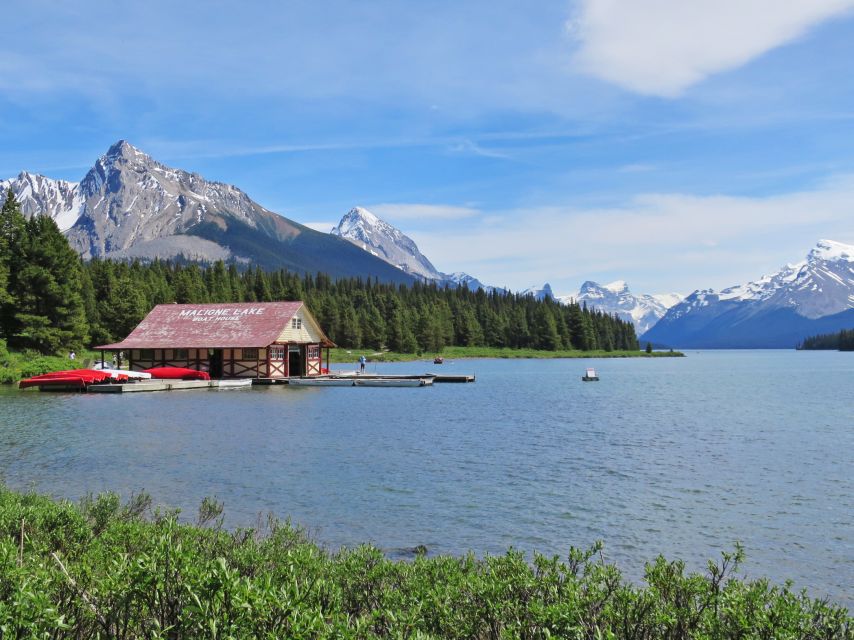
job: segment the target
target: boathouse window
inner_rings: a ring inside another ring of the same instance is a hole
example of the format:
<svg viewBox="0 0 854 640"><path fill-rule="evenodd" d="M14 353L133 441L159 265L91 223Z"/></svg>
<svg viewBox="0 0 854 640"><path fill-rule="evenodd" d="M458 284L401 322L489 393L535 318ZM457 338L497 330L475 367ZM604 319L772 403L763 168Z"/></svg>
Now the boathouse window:
<svg viewBox="0 0 854 640"><path fill-rule="evenodd" d="M311 345L307 347L306 354L307 359L319 359L320 355L319 345Z"/></svg>
<svg viewBox="0 0 854 640"><path fill-rule="evenodd" d="M258 348L242 348L242 360L258 360Z"/></svg>
<svg viewBox="0 0 854 640"><path fill-rule="evenodd" d="M189 360L188 350L186 349L174 349L174 360Z"/></svg>
<svg viewBox="0 0 854 640"><path fill-rule="evenodd" d="M285 349L284 345L272 345L269 347L270 353L270 360L285 360Z"/></svg>
<svg viewBox="0 0 854 640"><path fill-rule="evenodd" d="M291 323L292 328L295 329L301 329L301 327L302 323L300 318L292 318Z"/></svg>
<svg viewBox="0 0 854 640"><path fill-rule="evenodd" d="M145 361L154 361L154 349L141 349L139 352L139 359Z"/></svg>

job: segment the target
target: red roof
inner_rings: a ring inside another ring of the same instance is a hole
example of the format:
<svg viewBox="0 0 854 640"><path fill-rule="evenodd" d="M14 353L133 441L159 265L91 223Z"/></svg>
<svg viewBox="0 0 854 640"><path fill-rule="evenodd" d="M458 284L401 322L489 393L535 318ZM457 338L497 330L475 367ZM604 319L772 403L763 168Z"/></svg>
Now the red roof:
<svg viewBox="0 0 854 640"><path fill-rule="evenodd" d="M124 340L115 344L103 345L95 348L116 350L125 349L182 348L265 347L276 341L293 316L304 304L299 301L291 302L195 304L163 304L156 306Z"/></svg>

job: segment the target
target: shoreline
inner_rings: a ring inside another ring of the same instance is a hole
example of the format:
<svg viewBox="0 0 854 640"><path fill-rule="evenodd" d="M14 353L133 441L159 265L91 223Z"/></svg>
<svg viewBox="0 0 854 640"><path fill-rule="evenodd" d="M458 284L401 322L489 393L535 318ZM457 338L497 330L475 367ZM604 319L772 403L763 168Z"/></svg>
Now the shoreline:
<svg viewBox="0 0 854 640"><path fill-rule="evenodd" d="M655 351L648 353L642 350L638 351L615 350L611 351L598 350L592 351L563 350L557 351L548 351L529 349L519 349L484 347L447 347L435 354L400 353L367 349L341 349L330 351L330 362L336 364L356 362L362 354L371 362L396 362L431 361L434 356L440 356L447 360L486 359L599 359L622 358L658 358L687 357L683 351Z"/></svg>

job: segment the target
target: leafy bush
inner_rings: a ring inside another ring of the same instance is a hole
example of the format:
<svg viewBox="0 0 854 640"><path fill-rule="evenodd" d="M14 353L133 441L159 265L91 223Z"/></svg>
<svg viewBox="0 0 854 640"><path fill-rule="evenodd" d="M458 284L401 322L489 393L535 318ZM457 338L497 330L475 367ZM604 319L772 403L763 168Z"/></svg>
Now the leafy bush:
<svg viewBox="0 0 854 640"><path fill-rule="evenodd" d="M710 565L705 573L686 573L684 564L659 558L647 566L645 586L632 585L616 567L602 561L600 544L586 551L571 549L567 560L536 555L531 564L519 551L483 558L416 555L412 561L390 561L375 547L365 546L329 554L310 541L302 530L271 518L260 527L229 532L221 529L221 504L208 500L200 508L199 521L209 526L180 524L175 513L152 512L150 498L143 494L123 505L114 493L86 499L78 506L31 494L18 494L0 487L0 638L51 638L490 638L851 638L852 620L845 609L761 580L745 581L732 577L744 557L740 547Z"/></svg>

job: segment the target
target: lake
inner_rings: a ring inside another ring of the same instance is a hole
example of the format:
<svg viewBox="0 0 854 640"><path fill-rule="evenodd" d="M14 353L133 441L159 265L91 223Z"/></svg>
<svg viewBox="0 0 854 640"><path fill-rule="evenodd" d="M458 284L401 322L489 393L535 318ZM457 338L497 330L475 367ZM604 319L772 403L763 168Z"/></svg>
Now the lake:
<svg viewBox="0 0 854 640"><path fill-rule="evenodd" d="M421 543L432 553L501 553L511 547L565 556L569 548L605 540L605 555L636 580L643 574L643 564L661 553L699 569L740 540L748 553L744 574L791 580L811 593L851 606L854 581L854 354L833 352L753 351L690 351L687 358L575 360L467 360L436 366L427 362L369 365L369 371L475 373L478 382L418 388L289 388L281 386L227 391L211 390L119 395L49 394L0 387L0 477L8 486L76 499L92 491L149 492L158 504L179 507L190 520L206 495L225 502L227 526L252 525L260 512L292 517L329 548L371 541L397 558ZM596 366L602 381L585 384L579 379L587 366Z"/></svg>

